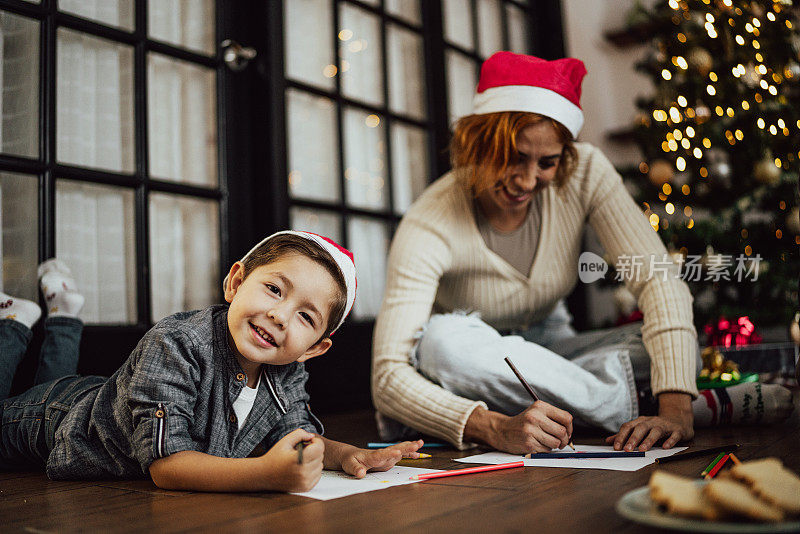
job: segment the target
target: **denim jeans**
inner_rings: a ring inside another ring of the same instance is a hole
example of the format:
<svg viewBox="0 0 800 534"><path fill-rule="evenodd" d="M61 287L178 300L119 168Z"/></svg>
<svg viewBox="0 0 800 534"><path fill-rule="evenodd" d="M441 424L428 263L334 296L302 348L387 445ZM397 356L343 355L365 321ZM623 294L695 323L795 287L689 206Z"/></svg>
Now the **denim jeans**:
<svg viewBox="0 0 800 534"><path fill-rule="evenodd" d="M34 387L15 397L7 398L16 369L25 354L32 335L31 330L15 320L0 320L0 469L12 469L31 464L41 465L46 462L57 427L71 406L87 391L103 383L105 379L98 377L65 376L74 374L77 368L80 338L83 324L79 319L67 317L53 317L45 320L45 339L42 345Z"/></svg>
<svg viewBox="0 0 800 534"><path fill-rule="evenodd" d="M83 322L75 317L49 317L44 322L45 335L33 384L41 384L65 376L75 374L77 370L80 340L83 326ZM32 336L31 330L18 321L4 319L0 321L0 400L7 398L18 365L25 355Z"/></svg>
<svg viewBox="0 0 800 534"><path fill-rule="evenodd" d="M105 383L106 378L95 376L84 377L71 375L38 385L17 396L3 400L0 404L0 470L9 470L35 466L44 466L53 447L56 430L72 406L81 399L83 395Z"/></svg>

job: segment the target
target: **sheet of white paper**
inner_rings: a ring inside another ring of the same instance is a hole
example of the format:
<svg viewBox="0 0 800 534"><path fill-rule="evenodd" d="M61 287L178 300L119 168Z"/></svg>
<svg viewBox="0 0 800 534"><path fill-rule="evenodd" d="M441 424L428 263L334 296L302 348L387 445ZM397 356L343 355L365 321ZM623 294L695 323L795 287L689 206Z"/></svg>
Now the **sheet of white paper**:
<svg viewBox="0 0 800 534"><path fill-rule="evenodd" d="M537 459L533 458L527 459L520 455L515 455L496 451L457 459L455 461L469 463L498 464L524 460L524 466L546 467L601 469L623 471L635 471L655 462L656 458L667 457L687 449L687 447L674 447L667 450L657 447L645 452L645 457L615 458L581 458ZM613 446L581 445L575 444L575 451L569 448L563 449L556 449L552 452L572 453L577 452L606 452L613 451Z"/></svg>
<svg viewBox="0 0 800 534"><path fill-rule="evenodd" d="M412 475L434 472L441 470L397 466L385 472L370 472L362 479L358 479L343 472L323 470L321 479L311 491L293 494L321 500L329 500L360 493L384 489L389 487L419 482L421 480L409 480Z"/></svg>

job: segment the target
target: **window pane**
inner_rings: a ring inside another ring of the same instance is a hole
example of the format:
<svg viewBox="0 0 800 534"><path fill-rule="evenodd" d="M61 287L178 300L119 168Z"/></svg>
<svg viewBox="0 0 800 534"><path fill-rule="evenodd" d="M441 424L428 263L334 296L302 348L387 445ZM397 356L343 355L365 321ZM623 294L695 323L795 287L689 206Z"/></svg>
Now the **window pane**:
<svg viewBox="0 0 800 534"><path fill-rule="evenodd" d="M150 234L149 244L150 249L152 318L154 322L174 313L202 308L219 301L222 283L219 268L219 240L218 205L216 201L185 197L160 193L152 193L149 200Z"/></svg>
<svg viewBox="0 0 800 534"><path fill-rule="evenodd" d="M479 32L479 52L484 59L495 52L503 49L502 24L501 10L502 6L500 0L478 0L478 19L480 23L478 28Z"/></svg>
<svg viewBox="0 0 800 534"><path fill-rule="evenodd" d="M58 0L58 6L59 10L100 22L104 24L119 27L126 30L133 30L134 26L134 3L129 0Z"/></svg>
<svg viewBox="0 0 800 534"><path fill-rule="evenodd" d="M336 73L333 51L333 29L331 0L293 0L284 3L285 59L286 76L290 78L324 88L333 89L335 85L333 77Z"/></svg>
<svg viewBox="0 0 800 534"><path fill-rule="evenodd" d="M379 209L387 207L386 180L385 136L384 123L381 117L351 108L344 111L344 140L345 168L344 172L348 205L358 207Z"/></svg>
<svg viewBox="0 0 800 534"><path fill-rule="evenodd" d="M380 50L380 20L377 16L344 3L341 12L341 24L339 46L339 51L341 59L341 68L342 90L346 96L372 104L379 105L383 104L383 77L382 72L383 62Z"/></svg>
<svg viewBox="0 0 800 534"><path fill-rule="evenodd" d="M0 11L0 79L2 83L2 93L0 93L0 113L2 117L2 123L0 127L0 151L10 154L33 157L38 157L38 144L39 42L39 24L35 21Z"/></svg>
<svg viewBox="0 0 800 534"><path fill-rule="evenodd" d="M409 126L395 122L391 125L392 161L392 171L393 197L396 213L403 214L413 201L421 194L428 182L428 160L427 135L423 129Z"/></svg>
<svg viewBox="0 0 800 534"><path fill-rule="evenodd" d="M154 177L211 187L217 186L216 92L215 72L210 69L157 54L149 54L148 60L148 130L150 175Z"/></svg>
<svg viewBox="0 0 800 534"><path fill-rule="evenodd" d="M341 228L341 216L336 213L298 207L294 207L290 209L290 228L294 230L312 232L332 239L340 244L342 243Z"/></svg>
<svg viewBox="0 0 800 534"><path fill-rule="evenodd" d="M355 264L358 271L358 289L353 311L354 319L372 319L377 316L381 303L385 286L386 258L388 254L389 240L389 228L386 223L362 217L353 217L348 222L349 245L354 255Z"/></svg>
<svg viewBox="0 0 800 534"><path fill-rule="evenodd" d="M473 32L473 21L471 5L471 0L443 0L442 8L443 12L445 38L450 42L463 47L468 50L474 49Z"/></svg>
<svg viewBox="0 0 800 534"><path fill-rule="evenodd" d="M131 323L136 321L136 296L134 234L134 194L132 190L116 187L88 184L67 180L58 180L56 184L56 255L69 266L86 301L80 316L86 323Z"/></svg>
<svg viewBox="0 0 800 534"><path fill-rule="evenodd" d="M36 176L7 173L0 173L0 275L0 290L13 296L38 301L36 266L38 262L38 180Z"/></svg>
<svg viewBox="0 0 800 534"><path fill-rule="evenodd" d="M148 0L148 30L151 38L159 40L211 55L215 50L215 42L214 4L213 0Z"/></svg>
<svg viewBox="0 0 800 534"><path fill-rule="evenodd" d="M57 34L57 149L58 161L82 166L103 168L117 171L132 172L134 167L133 120L133 48L68 30L59 27Z"/></svg>
<svg viewBox="0 0 800 534"><path fill-rule="evenodd" d="M421 24L421 13L419 0L385 0L385 8L388 13L402 19L417 25Z"/></svg>
<svg viewBox="0 0 800 534"><path fill-rule="evenodd" d="M506 5L510 50L516 53L529 53L529 41L528 26L524 10L511 5Z"/></svg>
<svg viewBox="0 0 800 534"><path fill-rule="evenodd" d="M470 58L451 50L446 50L446 64L448 84L448 92L449 120L451 124L459 118L472 113L472 101L477 85L476 65Z"/></svg>
<svg viewBox="0 0 800 534"><path fill-rule="evenodd" d="M288 178L290 195L295 198L331 201L338 201L341 197L339 185L339 171L338 140L335 103L331 100L290 89L286 94L289 174Z"/></svg>
<svg viewBox="0 0 800 534"><path fill-rule="evenodd" d="M419 119L424 118L425 110L424 59L423 42L420 35L393 25L389 25L387 35L387 52L389 64L390 107L394 112L406 114Z"/></svg>

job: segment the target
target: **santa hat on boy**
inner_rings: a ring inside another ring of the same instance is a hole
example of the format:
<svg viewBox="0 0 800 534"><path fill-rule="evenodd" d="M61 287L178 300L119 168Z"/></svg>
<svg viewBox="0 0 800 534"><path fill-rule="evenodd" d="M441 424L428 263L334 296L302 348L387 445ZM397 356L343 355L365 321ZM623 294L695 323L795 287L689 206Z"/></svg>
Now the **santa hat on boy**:
<svg viewBox="0 0 800 534"><path fill-rule="evenodd" d="M574 58L566 58L550 61L532 56L502 51L494 54L483 62L479 83L473 101L473 114L483 114L508 111L534 112L554 119L563 124L576 138L585 120L580 106L581 82L587 72L583 62Z"/></svg>
<svg viewBox="0 0 800 534"><path fill-rule="evenodd" d="M344 278L346 289L346 303L344 312L338 324L333 328L332 333L340 327L351 310L353 306L355 299L357 285L356 272L353 253L330 239L310 232L300 231L281 231L268 236L258 243L245 254L240 261L243 262L256 250L275 237L280 235L289 234L295 235L309 240L313 242L329 253L340 270ZM227 275L223 283L223 289L227 284Z"/></svg>

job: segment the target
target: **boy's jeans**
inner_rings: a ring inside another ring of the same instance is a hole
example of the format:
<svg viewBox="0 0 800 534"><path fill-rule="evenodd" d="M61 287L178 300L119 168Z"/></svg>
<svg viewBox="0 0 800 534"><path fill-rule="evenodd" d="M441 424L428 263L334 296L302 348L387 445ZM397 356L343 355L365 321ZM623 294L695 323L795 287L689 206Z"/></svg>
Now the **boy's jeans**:
<svg viewBox="0 0 800 534"><path fill-rule="evenodd" d="M46 319L45 326L46 333L35 381L37 385L18 396L6 399L17 365L24 355L31 337L31 331L19 322L11 320L0 320L0 393L4 400L0 401L0 469L11 469L23 467L29 464L40 465L45 463L52 447L56 429L69 409L83 394L105 380L100 377L63 376L74 374L77 366L80 337L83 323L79 320L67 317L55 317Z"/></svg>

